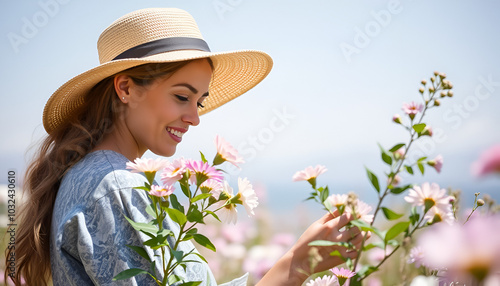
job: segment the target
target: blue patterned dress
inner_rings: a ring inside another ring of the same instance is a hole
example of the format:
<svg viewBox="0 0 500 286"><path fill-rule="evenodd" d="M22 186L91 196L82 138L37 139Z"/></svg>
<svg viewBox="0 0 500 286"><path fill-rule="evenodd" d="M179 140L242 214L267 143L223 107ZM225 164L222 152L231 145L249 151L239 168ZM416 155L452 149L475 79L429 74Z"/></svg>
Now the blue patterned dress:
<svg viewBox="0 0 500 286"><path fill-rule="evenodd" d="M157 285L149 275L142 274L126 280L112 281L113 277L125 269L134 268L149 269L149 262L125 245L142 246L142 242L150 238L133 229L125 218L126 216L137 222L148 222L152 218L144 211L149 201L144 191L132 189L134 187L143 186L146 180L143 174L133 173L126 169L127 158L121 154L110 150L100 150L90 153L68 170L61 183L53 210L50 250L51 254L51 266L54 285ZM217 285L209 266L193 254L190 258L200 262L188 262L186 272L180 267L176 267L176 274L183 277L188 281L203 281L202 285ZM247 275L223 285L239 286L247 285ZM193 244L189 241L180 243L180 249L187 252L194 248ZM164 227L178 233L178 225L171 221L166 221ZM146 249L150 258L157 261L156 266L160 265L161 259L150 249ZM156 273L161 273L158 267Z"/></svg>

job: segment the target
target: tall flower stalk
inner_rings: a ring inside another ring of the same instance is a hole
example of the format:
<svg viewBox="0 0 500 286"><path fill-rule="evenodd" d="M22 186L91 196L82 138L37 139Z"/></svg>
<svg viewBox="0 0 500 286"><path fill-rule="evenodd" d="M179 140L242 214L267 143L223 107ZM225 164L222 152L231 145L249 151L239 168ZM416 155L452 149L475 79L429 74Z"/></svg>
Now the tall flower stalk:
<svg viewBox="0 0 500 286"><path fill-rule="evenodd" d="M452 85L443 73L435 72L429 80L421 80L422 86L419 90L421 103L417 102L405 103L402 107L405 115L394 114L392 121L401 126L408 132L408 139L406 143L398 143L387 149L379 145L382 161L387 165L388 170L385 174L387 183L384 187L375 173L366 167L367 176L376 193L378 199L373 214L369 214L372 208L357 199L355 194L346 195L330 194L328 187L316 187L316 177L322 173L316 172L316 176L305 176L315 169L311 167L295 174L294 181L298 178L309 182L314 190L308 199L312 199L320 203L327 210L332 213L335 209L342 213L346 211L354 214L356 219L350 222L350 227L357 227L364 231L373 233L379 241L367 244L365 235L356 259L343 258L347 267L352 271L356 271L356 275L350 279L350 285L358 285L372 273L377 271L381 265L399 249L404 238L411 238L416 231L429 225L443 221L452 223L454 219L451 205L453 198L446 195L446 191L441 189L435 184L424 184L420 187L412 184L400 185L401 173L405 172L411 175L419 171L424 175L426 165L431 167L440 173L443 163L443 159L441 155L429 160L425 155L413 162L409 162L408 157L415 142L422 138L433 135L432 127L424 121L425 115L429 110L440 106L444 98L453 96ZM399 195L408 191L411 193L404 199L409 203L413 204L410 214L404 219L405 214L400 214L383 205L389 195ZM358 269L363 252L374 248L381 248L386 255L375 265L364 265ZM374 224L382 211L387 221L397 221L386 230L378 229ZM311 242L315 246L339 244L338 242ZM351 243L339 243L346 247L353 248ZM330 254L340 256L340 252ZM402 233L403 239L398 239Z"/></svg>

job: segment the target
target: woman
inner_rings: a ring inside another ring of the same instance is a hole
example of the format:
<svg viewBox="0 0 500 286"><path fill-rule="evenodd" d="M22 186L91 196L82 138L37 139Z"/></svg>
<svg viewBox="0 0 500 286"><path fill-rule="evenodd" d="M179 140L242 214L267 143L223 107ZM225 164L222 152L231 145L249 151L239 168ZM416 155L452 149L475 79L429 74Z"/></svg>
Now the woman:
<svg viewBox="0 0 500 286"><path fill-rule="evenodd" d="M132 191L132 187L143 184L144 176L125 171L125 163L141 156L148 150L160 156L172 156L184 133L199 123L199 115L208 112L246 92L266 77L272 67L272 60L267 54L257 51L211 52L190 15L183 10L162 8L141 10L130 13L113 22L101 35L97 44L101 65L73 78L58 89L47 102L43 116L44 127L48 134L32 164L28 168L25 186L30 196L19 226L15 252L17 269L14 280L18 285L22 276L29 285L45 285L52 277L54 285L156 285L147 274L119 282L110 281L117 273L129 268L148 268L147 262L125 245L141 245L145 238L131 227L124 218L124 214L136 221L149 221L150 217L144 211L148 201L143 192ZM359 247L363 235L355 228L343 232L339 231L352 218L346 214L339 216L327 215L311 225L296 243L260 281L258 285L299 285L308 277L297 270L308 268L309 241L321 239L349 241ZM202 280L204 285L216 285L208 266L201 261L188 264L185 274L178 267L179 274L187 276L187 280ZM328 269L343 262L339 258L327 255L337 249L345 256L355 258L356 252L341 248L320 248L323 260L315 271ZM232 281L229 285L246 285L246 277ZM181 248L189 252L194 246L189 242L183 242ZM166 222L165 228L176 229L174 223Z"/></svg>

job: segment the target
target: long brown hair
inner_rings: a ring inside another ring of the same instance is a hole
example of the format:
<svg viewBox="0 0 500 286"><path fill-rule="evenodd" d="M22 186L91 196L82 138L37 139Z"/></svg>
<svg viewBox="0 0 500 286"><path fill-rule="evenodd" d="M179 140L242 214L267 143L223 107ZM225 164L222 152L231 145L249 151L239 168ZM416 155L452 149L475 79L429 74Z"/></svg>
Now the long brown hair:
<svg viewBox="0 0 500 286"><path fill-rule="evenodd" d="M24 191L27 196L18 224L15 249L6 248L6 267L11 254L15 256L15 273L10 273L7 266L4 276L6 283L9 276L14 281L15 285L21 285L22 277L28 285L46 285L51 280L50 257L50 235L52 214L54 204L61 180L68 170L92 150L103 138L105 134L111 131L123 105L119 100L115 90L113 80L115 75L100 81L85 97L84 104L75 112L71 118L46 137L42 142L26 172L24 187ZM183 62L148 64L142 65L117 73L130 76L135 83L141 86L149 86L155 79L167 77L191 61L181 61ZM212 61L208 58L209 62L213 69Z"/></svg>

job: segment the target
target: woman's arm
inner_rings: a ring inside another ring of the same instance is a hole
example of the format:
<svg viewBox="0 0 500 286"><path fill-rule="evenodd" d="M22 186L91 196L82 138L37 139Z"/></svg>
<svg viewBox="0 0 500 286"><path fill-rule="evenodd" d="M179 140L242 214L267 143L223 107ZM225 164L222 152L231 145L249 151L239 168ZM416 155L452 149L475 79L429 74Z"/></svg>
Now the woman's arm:
<svg viewBox="0 0 500 286"><path fill-rule="evenodd" d="M302 235L294 246L270 269L256 286L261 286L274 285L272 286L300 285L309 277L298 270L301 269L310 273L309 264L309 252L311 248L308 244L313 241L318 240L326 240L342 242L350 242L354 244L356 248L359 248L363 239L363 235L357 227L352 228L346 231L339 231L350 221L355 218L350 214L345 214L341 215L336 211L333 215L329 213L324 216L312 224ZM333 251L337 250L341 253L343 257L354 259L357 255L357 251L353 251L347 252L346 248L338 246L332 246L330 247L318 247L319 253L323 260L319 262L314 271L317 272L324 271L334 267L344 262L340 257L328 255Z"/></svg>

